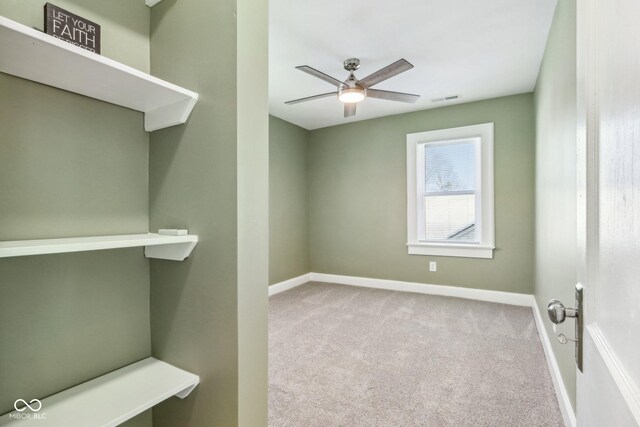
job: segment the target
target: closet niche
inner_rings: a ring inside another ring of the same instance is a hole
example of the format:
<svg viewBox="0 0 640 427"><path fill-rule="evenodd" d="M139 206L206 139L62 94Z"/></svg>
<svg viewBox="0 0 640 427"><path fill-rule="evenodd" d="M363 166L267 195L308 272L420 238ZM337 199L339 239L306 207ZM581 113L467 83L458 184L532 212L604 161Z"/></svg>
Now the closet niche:
<svg viewBox="0 0 640 427"><path fill-rule="evenodd" d="M157 78L119 62L77 47L0 15L0 79L0 90L3 94L0 124L4 134L0 152L3 206L0 211L6 225L0 228L0 273L2 278L4 316L0 318L3 343L0 347L0 411L0 426L11 425L77 425L117 426L172 396L184 398L201 382L198 376L151 357L149 330L149 263L143 257L179 262L186 260L197 244L199 236L165 230L161 233L125 233L148 226L148 132L185 123L198 100L198 94ZM125 109L144 113L144 132L138 114ZM21 7L34 7L35 1ZM88 235L75 237L85 230Z"/></svg>

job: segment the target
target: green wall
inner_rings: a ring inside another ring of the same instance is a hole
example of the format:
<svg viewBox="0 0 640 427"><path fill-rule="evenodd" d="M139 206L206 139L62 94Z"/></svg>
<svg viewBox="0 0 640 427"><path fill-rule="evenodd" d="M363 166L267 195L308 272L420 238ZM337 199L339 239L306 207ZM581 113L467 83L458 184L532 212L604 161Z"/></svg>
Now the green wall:
<svg viewBox="0 0 640 427"><path fill-rule="evenodd" d="M93 0L55 0L50 3L93 21L101 25L101 55L115 60L145 72L149 72L150 62L149 27L150 9L144 5L144 1L120 0L99 1ZM0 5L0 15L30 27L44 31L44 6L47 0L1 0Z"/></svg>
<svg viewBox="0 0 640 427"><path fill-rule="evenodd" d="M535 132L533 94L524 94L351 123L312 131L309 140L310 243L311 271L315 272L376 278L533 294L534 186L534 152ZM496 247L493 260L481 259L408 255L406 245L406 134L416 132L478 124L495 122L495 203ZM438 261L438 272L428 273L428 261Z"/></svg>
<svg viewBox="0 0 640 427"><path fill-rule="evenodd" d="M308 141L309 131L270 115L269 125L270 185L270 246L269 251L270 261L269 284L275 284L310 272L308 220L309 216L308 177Z"/></svg>
<svg viewBox="0 0 640 427"><path fill-rule="evenodd" d="M268 78L269 59L268 39L269 5L268 0L237 0L237 73L238 181L238 369L238 425L242 427L266 426L268 413L268 311L269 257L269 157Z"/></svg>
<svg viewBox="0 0 640 427"><path fill-rule="evenodd" d="M574 300L574 286L577 280L576 190L576 0L564 0L558 2L535 92L537 130L536 147L536 233L535 294L543 319L547 319L546 306L550 299L557 298L570 306ZM575 407L576 370L573 345L562 345L555 340L551 322L545 322L555 356L572 403ZM558 333L563 332L568 336L573 336L573 321L558 326Z"/></svg>
<svg viewBox="0 0 640 427"><path fill-rule="evenodd" d="M266 331L268 270L268 151L267 66L266 1L232 0L165 0L153 8L151 22L151 69L153 74L199 93L200 99L186 125L153 132L150 139L150 228L185 226L201 240L189 259L179 264L157 260L151 261L151 331L154 356L200 375L201 383L187 400L171 399L154 408L154 426L201 426L266 425L267 355Z"/></svg>
<svg viewBox="0 0 640 427"><path fill-rule="evenodd" d="M0 201L0 240L8 240L146 232L148 228L148 134L143 131L143 114L0 73ZM0 287L3 291L0 316L0 413L10 412L16 398L41 398L151 355L149 308L149 267L140 249L119 250L0 259ZM55 4L102 24L103 55L145 71L149 69L149 10L142 1L114 0L103 2L88 0L56 0ZM0 15L42 30L44 0L3 0L0 4ZM131 424L150 425L150 413L135 419Z"/></svg>

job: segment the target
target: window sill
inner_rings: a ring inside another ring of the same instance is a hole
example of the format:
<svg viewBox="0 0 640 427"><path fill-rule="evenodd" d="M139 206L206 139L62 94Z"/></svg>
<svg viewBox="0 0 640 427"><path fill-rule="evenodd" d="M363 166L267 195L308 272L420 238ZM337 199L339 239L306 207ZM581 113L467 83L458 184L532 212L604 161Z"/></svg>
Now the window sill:
<svg viewBox="0 0 640 427"><path fill-rule="evenodd" d="M413 255L424 255L443 256L460 257L477 258L492 259L494 247L492 246L487 246L463 244L457 244L453 245L449 244L436 244L414 243L407 243L408 254Z"/></svg>

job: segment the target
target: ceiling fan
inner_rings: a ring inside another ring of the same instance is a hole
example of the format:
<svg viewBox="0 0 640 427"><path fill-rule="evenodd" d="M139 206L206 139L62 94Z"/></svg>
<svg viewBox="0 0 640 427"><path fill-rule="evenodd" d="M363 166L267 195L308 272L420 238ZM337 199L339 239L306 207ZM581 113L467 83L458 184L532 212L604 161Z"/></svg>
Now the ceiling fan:
<svg viewBox="0 0 640 427"><path fill-rule="evenodd" d="M344 67L350 74L348 78L343 82L309 66L305 65L295 67L295 68L327 82L335 86L339 90L335 91L285 102L285 104L290 105L308 101L337 95L338 100L344 103L344 118L350 117L356 114L356 105L367 97L409 103L415 103L420 97L420 95L374 89L370 88L373 86L410 69L414 66L404 59L401 59L379 70L360 80L355 77L354 73L360 66L360 60L356 58L351 58L344 61Z"/></svg>

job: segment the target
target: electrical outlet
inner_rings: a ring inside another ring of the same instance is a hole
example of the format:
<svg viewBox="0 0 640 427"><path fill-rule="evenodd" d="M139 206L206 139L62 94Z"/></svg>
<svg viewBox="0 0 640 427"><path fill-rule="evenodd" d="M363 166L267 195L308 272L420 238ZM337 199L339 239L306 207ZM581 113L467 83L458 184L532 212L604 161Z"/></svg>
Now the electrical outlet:
<svg viewBox="0 0 640 427"><path fill-rule="evenodd" d="M431 261L430 263L429 261L429 271L432 272L436 272L437 270L437 263L435 261Z"/></svg>

